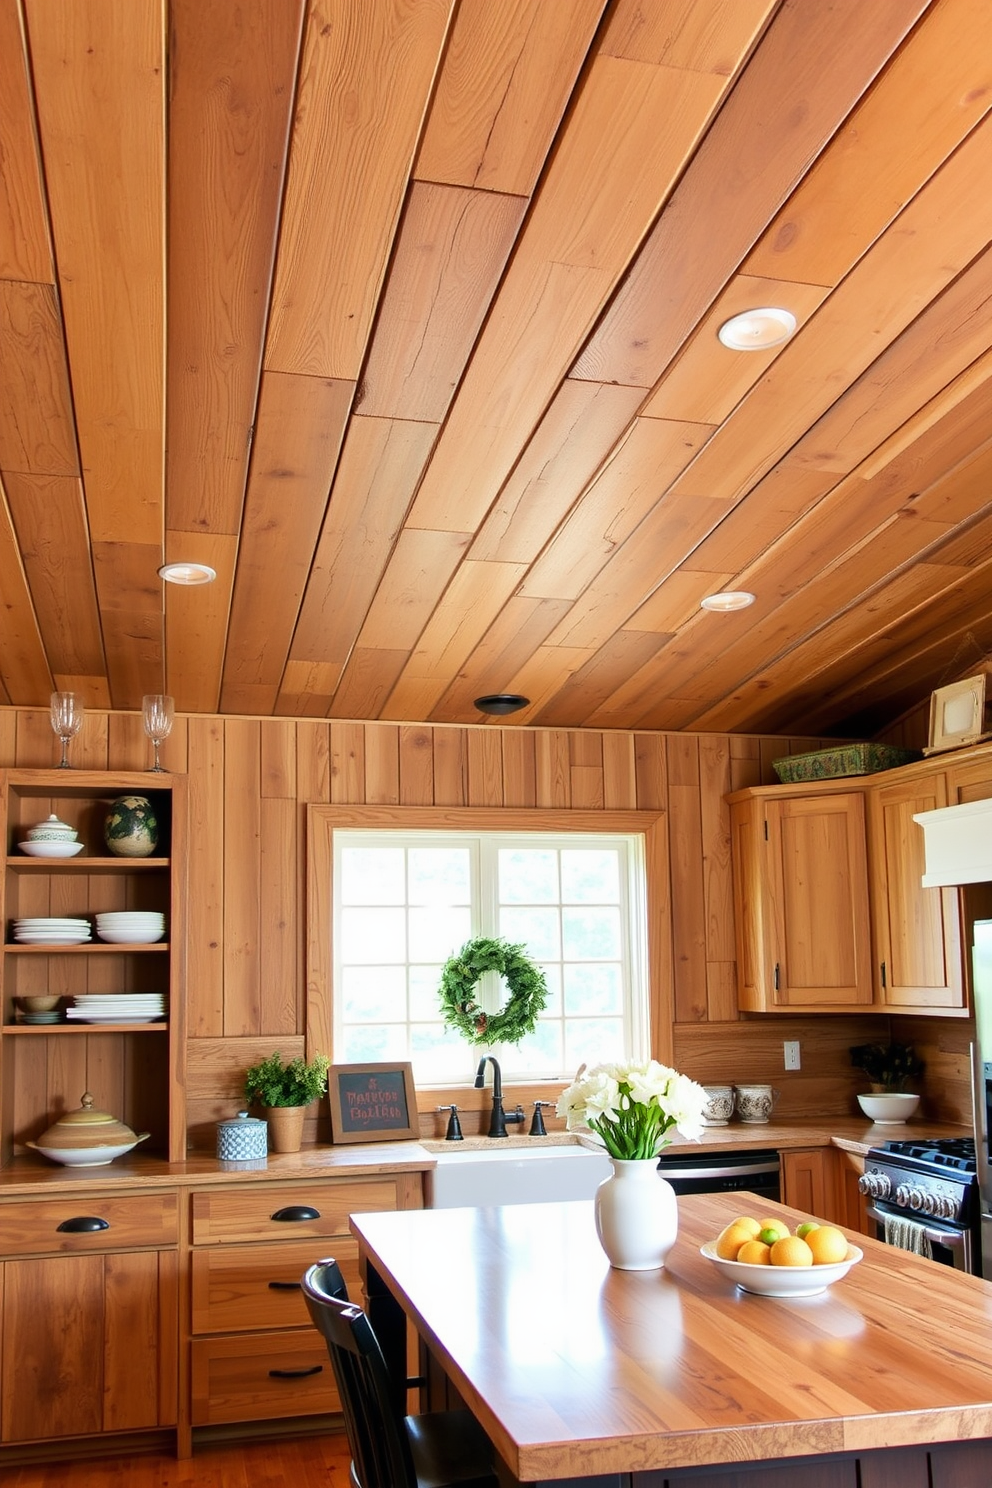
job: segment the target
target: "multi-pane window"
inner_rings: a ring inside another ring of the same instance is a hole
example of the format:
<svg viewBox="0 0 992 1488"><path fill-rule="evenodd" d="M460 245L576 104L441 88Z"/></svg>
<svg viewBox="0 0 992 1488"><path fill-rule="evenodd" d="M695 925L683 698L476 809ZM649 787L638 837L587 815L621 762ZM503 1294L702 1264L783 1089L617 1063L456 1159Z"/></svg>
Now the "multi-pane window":
<svg viewBox="0 0 992 1488"><path fill-rule="evenodd" d="M443 1024L438 994L443 963L468 940L485 934L517 943L544 972L550 993L536 1030L518 1045L494 1049L507 1076L553 1079L571 1075L580 1064L643 1055L646 1049L645 922L641 837L631 836L361 831L334 833L334 1050L339 1063L411 1059L418 1084L460 1083L472 1076L480 1053ZM509 991L497 973L486 973L476 988L477 1000L492 1012L503 1006Z"/></svg>

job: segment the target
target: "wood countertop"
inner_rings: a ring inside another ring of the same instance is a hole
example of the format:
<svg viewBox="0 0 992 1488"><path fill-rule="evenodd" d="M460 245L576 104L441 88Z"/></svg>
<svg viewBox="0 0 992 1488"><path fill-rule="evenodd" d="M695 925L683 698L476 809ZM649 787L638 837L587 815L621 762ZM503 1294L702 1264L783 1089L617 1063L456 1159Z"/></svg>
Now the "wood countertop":
<svg viewBox="0 0 992 1488"><path fill-rule="evenodd" d="M786 1458L992 1437L992 1285L849 1232L865 1254L844 1279L819 1296L785 1300L743 1293L700 1253L699 1247L752 1202L797 1221L799 1212L744 1194L680 1197L680 1235L663 1271L635 1273L611 1270L596 1238L592 1202L357 1215L351 1223L371 1266L407 1313L514 1473L523 1481Z"/></svg>
<svg viewBox="0 0 992 1488"><path fill-rule="evenodd" d="M137 1151L107 1166L80 1168L61 1167L39 1156L24 1156L0 1171L0 1200L48 1193L142 1187L174 1187L199 1188L232 1184L372 1176L393 1171L426 1171L435 1167L438 1152L454 1147L458 1150L512 1147L533 1148L538 1140L515 1134L504 1141L472 1136L462 1144L449 1144L441 1140L389 1142L307 1148L299 1154L269 1154L266 1164L259 1168L223 1165L210 1153L193 1154L183 1163L170 1164ZM725 1127L706 1128L699 1144L678 1140L667 1150L703 1148L712 1151L758 1148L785 1150L834 1145L861 1154L887 1140L970 1135L966 1128L919 1120L896 1126L880 1126L852 1117L751 1125L732 1122ZM548 1146L573 1140L564 1133L551 1132Z"/></svg>

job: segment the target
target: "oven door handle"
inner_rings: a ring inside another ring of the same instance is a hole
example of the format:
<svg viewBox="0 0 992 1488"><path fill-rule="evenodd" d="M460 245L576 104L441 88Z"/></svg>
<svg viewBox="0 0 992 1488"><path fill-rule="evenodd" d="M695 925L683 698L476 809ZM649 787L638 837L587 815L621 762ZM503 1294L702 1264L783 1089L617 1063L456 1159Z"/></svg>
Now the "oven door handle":
<svg viewBox="0 0 992 1488"><path fill-rule="evenodd" d="M966 1233L958 1230L931 1227L912 1215L894 1215L885 1213L870 1205L866 1210L868 1217L883 1225L887 1218L904 1218L919 1226L929 1241L951 1249L963 1247L966 1239Z"/></svg>
<svg viewBox="0 0 992 1488"><path fill-rule="evenodd" d="M734 1164L730 1163L719 1166L692 1167L685 1161L671 1162L663 1162L659 1166L659 1171L663 1177L670 1179L720 1179L729 1177L763 1175L780 1175L780 1166L773 1162L765 1162Z"/></svg>

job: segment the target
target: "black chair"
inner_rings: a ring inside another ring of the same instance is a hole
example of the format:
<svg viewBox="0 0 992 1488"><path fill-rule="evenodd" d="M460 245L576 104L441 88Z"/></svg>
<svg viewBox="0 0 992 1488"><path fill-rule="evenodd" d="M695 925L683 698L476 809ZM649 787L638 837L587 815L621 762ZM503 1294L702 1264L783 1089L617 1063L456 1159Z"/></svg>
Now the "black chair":
<svg viewBox="0 0 992 1488"><path fill-rule="evenodd" d="M340 1282L340 1273L334 1261L322 1261L310 1267L303 1277L302 1287L311 1318L325 1339L339 1392L352 1459L351 1477L356 1488L498 1488L491 1444L471 1413L464 1409L404 1417L397 1409L385 1359L368 1318L361 1308L335 1295L335 1274Z"/></svg>

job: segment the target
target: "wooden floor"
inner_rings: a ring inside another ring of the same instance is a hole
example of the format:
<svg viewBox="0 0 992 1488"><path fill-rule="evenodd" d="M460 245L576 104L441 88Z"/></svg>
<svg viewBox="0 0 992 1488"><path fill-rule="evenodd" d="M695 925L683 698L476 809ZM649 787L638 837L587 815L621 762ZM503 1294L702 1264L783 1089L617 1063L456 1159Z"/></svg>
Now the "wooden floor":
<svg viewBox="0 0 992 1488"><path fill-rule="evenodd" d="M191 1459L180 1461L166 1455L123 1457L0 1468L0 1483L5 1488L348 1488L350 1457L344 1435L327 1435L296 1440L255 1443L241 1447L223 1446L199 1446Z"/></svg>

